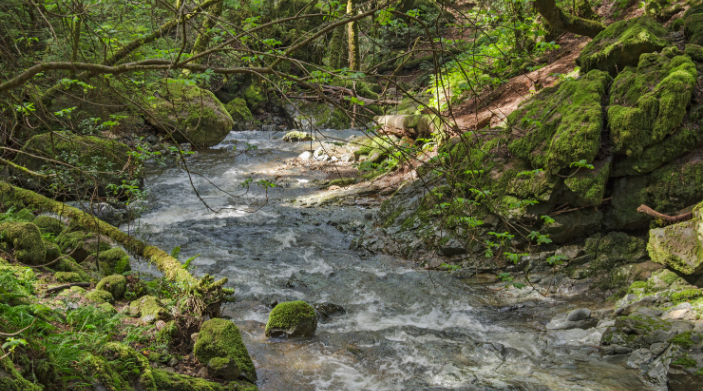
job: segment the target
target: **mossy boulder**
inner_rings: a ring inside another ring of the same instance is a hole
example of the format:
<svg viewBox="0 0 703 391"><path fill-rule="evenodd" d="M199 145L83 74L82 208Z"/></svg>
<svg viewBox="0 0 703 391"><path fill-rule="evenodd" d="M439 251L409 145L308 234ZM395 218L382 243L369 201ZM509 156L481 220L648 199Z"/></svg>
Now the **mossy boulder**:
<svg viewBox="0 0 703 391"><path fill-rule="evenodd" d="M103 290L111 293L115 300L119 300L124 297L127 289L127 281L125 277L119 274L115 274L104 278L96 285L96 290Z"/></svg>
<svg viewBox="0 0 703 391"><path fill-rule="evenodd" d="M387 115L374 117L374 121L383 127L384 133L394 134L400 136L407 136L413 139L422 138L429 138L435 131L435 125L431 116L427 115Z"/></svg>
<svg viewBox="0 0 703 391"><path fill-rule="evenodd" d="M85 296L86 299L93 301L97 303L114 303L114 299L111 293L107 291L97 289L87 293Z"/></svg>
<svg viewBox="0 0 703 391"><path fill-rule="evenodd" d="M84 281L80 274L75 272L58 272L54 274L56 281L62 283L69 283L82 282Z"/></svg>
<svg viewBox="0 0 703 391"><path fill-rule="evenodd" d="M0 247L6 251L10 251L19 262L32 266L36 266L44 264L46 259L46 249L39 228L32 223L26 222L12 222L8 223L0 223Z"/></svg>
<svg viewBox="0 0 703 391"><path fill-rule="evenodd" d="M586 252L591 254L605 266L610 266L616 263L634 263L640 261L647 256L646 249L646 244L644 240L638 237L630 236L623 232L610 232L605 235L597 234L589 237L585 243L585 248Z"/></svg>
<svg viewBox="0 0 703 391"><path fill-rule="evenodd" d="M696 274L703 269L703 228L703 220L701 214L701 208L703 208L703 204L698 204L695 209L691 220L678 223L664 227L650 230L650 238L647 249L652 260L687 275Z"/></svg>
<svg viewBox="0 0 703 391"><path fill-rule="evenodd" d="M305 132L297 131L291 131L286 134L282 139L283 141L288 142L314 141L312 140L316 139L310 134Z"/></svg>
<svg viewBox="0 0 703 391"><path fill-rule="evenodd" d="M144 296L131 302L129 310L131 315L135 317L140 317L143 322L151 323L160 320L168 320L169 314L167 310L165 309L157 298L153 296Z"/></svg>
<svg viewBox="0 0 703 391"><path fill-rule="evenodd" d="M220 359L212 363L218 365L224 363L224 359L230 360L227 365L229 369L237 368L239 372L239 376L249 381L255 381L257 377L255 369L245 345L242 341L240 333L236 325L232 321L216 318L204 322L200 329L198 338L194 348L194 355L201 363L208 364L214 359ZM233 377L226 375L221 373L222 376Z"/></svg>
<svg viewBox="0 0 703 391"><path fill-rule="evenodd" d="M218 144L226 137L233 128L234 122L224 105L209 91L192 84L187 84L186 80L164 79L151 85L156 97L147 115L147 121L153 126L163 133L170 134L177 142L190 142L195 148L207 148Z"/></svg>
<svg viewBox="0 0 703 391"><path fill-rule="evenodd" d="M58 245L53 242L47 240L43 240L46 251L45 260L46 265L54 261L61 256L61 251Z"/></svg>
<svg viewBox="0 0 703 391"><path fill-rule="evenodd" d="M111 247L111 241L107 238L88 232L77 231L73 232L64 232L56 238L56 242L63 251L71 254L71 255L78 263L82 262L91 255L95 253L108 251Z"/></svg>
<svg viewBox="0 0 703 391"><path fill-rule="evenodd" d="M615 76L627 66L636 66L641 54L659 51L668 45L665 38L667 31L661 24L646 16L641 16L616 22L611 24L597 35L582 51L577 61L582 73L587 73L594 69L606 71Z"/></svg>
<svg viewBox="0 0 703 391"><path fill-rule="evenodd" d="M245 100L241 98L235 98L228 103L224 106L234 122L234 130L246 130L246 124L253 121L253 115L249 109Z"/></svg>
<svg viewBox="0 0 703 391"><path fill-rule="evenodd" d="M351 125L351 120L343 111L329 103L323 102L313 102L303 101L295 105L287 105L286 110L289 116L291 116L296 127L305 131L321 129L348 129Z"/></svg>
<svg viewBox="0 0 703 391"><path fill-rule="evenodd" d="M97 188L99 196L113 195L113 191L109 190L109 185L120 186L127 177L115 175L125 168L124 172L131 172L128 162L133 165L133 161L128 160L128 153L132 150L126 145L118 141L91 136L81 136L66 132L55 132L37 135L29 139L22 148L23 153L18 154L13 162L34 171L42 171L44 167L53 165L47 159L68 163L73 166L77 166L87 171L107 172L104 174L97 174L98 184ZM72 196L85 196L81 191L92 193L95 186L94 177L82 176L75 176L76 182L71 184L72 189L68 193ZM53 183L47 180L19 174L18 179L22 187L40 190ZM115 174L106 174L114 171Z"/></svg>
<svg viewBox="0 0 703 391"><path fill-rule="evenodd" d="M88 273L74 260L69 256L64 256L57 262L48 266L52 269L59 272L71 272L76 273L81 276L81 281L85 281L88 282L92 280Z"/></svg>
<svg viewBox="0 0 703 391"><path fill-rule="evenodd" d="M697 73L695 65L690 58L673 47L660 54L643 54L636 69L629 67L625 69L617 76L611 88L610 106L608 110L608 119L611 129L612 151L617 154L624 154L635 159L642 154L645 148L660 142L673 133L682 123L697 80Z"/></svg>
<svg viewBox="0 0 703 391"><path fill-rule="evenodd" d="M99 264L99 270L102 275L107 276L115 274L120 274L131 270L130 261L130 257L125 251L118 247L115 247L92 255L90 260L94 261L96 257Z"/></svg>
<svg viewBox="0 0 703 391"><path fill-rule="evenodd" d="M53 235L57 238L65 228L65 224L60 220L50 216L42 215L35 218L33 222L39 228L42 233L48 233Z"/></svg>
<svg viewBox="0 0 703 391"><path fill-rule="evenodd" d="M590 163L594 160L600 147L603 127L603 106L608 86L612 80L606 72L594 70L577 80L566 81L554 87L544 89L533 98L525 102L516 110L508 116L508 122L513 134L518 138L507 146L512 154L531 163L534 168L544 169L550 173L555 173L575 162L583 160Z"/></svg>
<svg viewBox="0 0 703 391"><path fill-rule="evenodd" d="M684 17L684 34L688 42L692 44L703 45L703 13L694 13Z"/></svg>
<svg viewBox="0 0 703 391"><path fill-rule="evenodd" d="M28 209L24 208L15 213L15 218L17 221L24 222L33 222L35 218L34 214Z"/></svg>
<svg viewBox="0 0 703 391"><path fill-rule="evenodd" d="M292 302L286 302L278 304L271 312L266 326L265 333L266 337L309 337L313 336L317 328L317 314L312 306L302 301L294 301Z"/></svg>

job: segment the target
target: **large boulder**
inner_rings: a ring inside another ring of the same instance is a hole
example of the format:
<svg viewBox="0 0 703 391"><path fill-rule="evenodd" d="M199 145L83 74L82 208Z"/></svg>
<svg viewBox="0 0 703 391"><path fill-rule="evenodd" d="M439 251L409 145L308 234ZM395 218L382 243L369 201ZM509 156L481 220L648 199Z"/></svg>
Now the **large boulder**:
<svg viewBox="0 0 703 391"><path fill-rule="evenodd" d="M36 217L32 222L40 229L42 233L46 234L46 233L54 235L56 237L60 235L65 228L65 224L60 220L50 216L43 215Z"/></svg>
<svg viewBox="0 0 703 391"><path fill-rule="evenodd" d="M266 337L309 337L313 336L316 330L318 317L313 307L303 301L294 301L292 302L286 302L278 304L271 312L266 326L265 333Z"/></svg>
<svg viewBox="0 0 703 391"><path fill-rule="evenodd" d="M0 248L11 253L17 261L28 265L35 266L44 264L46 259L46 249L39 228L32 223L26 222L11 222L9 223L0 223Z"/></svg>
<svg viewBox="0 0 703 391"><path fill-rule="evenodd" d="M378 116L373 119L382 127L383 132L389 134L394 134L400 137L407 136L413 139L420 138L429 138L435 130L435 128L432 116L426 115L387 115L383 116Z"/></svg>
<svg viewBox="0 0 703 391"><path fill-rule="evenodd" d="M19 153L13 162L34 171L41 172L44 168L55 166L65 170L66 166L51 163L51 160L66 163L85 171L102 172L94 175L97 180L97 188L99 196L116 195L114 186L121 186L124 180L128 180L134 167L134 161L129 159L130 148L123 143L113 140L90 136L81 136L66 132L55 132L37 135L29 139L22 148L23 153ZM69 188L63 190L76 197L85 197L84 191L91 195L95 186L94 176L82 175L73 175ZM22 186L31 189L41 189L53 183L50 179L41 179L19 173L18 179ZM55 182L60 186L66 185L61 182Z"/></svg>
<svg viewBox="0 0 703 391"><path fill-rule="evenodd" d="M245 130L250 129L249 125L253 121L253 117L251 112L249 109L245 100L241 98L235 98L228 103L224 106L234 122L234 130Z"/></svg>
<svg viewBox="0 0 703 391"><path fill-rule="evenodd" d="M91 232L85 232L81 231L69 232L65 231L56 238L56 243L58 244L62 251L69 253L77 262L81 263L93 254L110 250L112 241L108 238L103 236L97 235Z"/></svg>
<svg viewBox="0 0 703 391"><path fill-rule="evenodd" d="M293 121L296 128L306 131L324 129L348 129L351 124L350 118L343 111L329 103L325 102L321 102L299 101L294 104L290 103L286 105L286 111Z"/></svg>
<svg viewBox="0 0 703 391"><path fill-rule="evenodd" d="M219 318L215 318L202 323L197 341L194 347L194 356L202 363L211 367L221 378L229 380L240 378L254 382L257 378L256 371L247 349L242 341L240 333L236 325L231 321Z"/></svg>
<svg viewBox="0 0 703 391"><path fill-rule="evenodd" d="M193 84L189 84L184 80L164 79L153 84L151 88L154 92L154 100L147 115L149 123L163 133L170 134L177 142L190 142L195 148L206 148L216 145L221 142L234 127L234 121L223 104L218 100L212 92L203 89Z"/></svg>
<svg viewBox="0 0 703 391"><path fill-rule="evenodd" d="M695 207L692 220L682 222L664 227L651 230L649 243L647 247L650 256L653 261L664 265L687 275L696 274L703 269L703 219L701 215L702 203Z"/></svg>
<svg viewBox="0 0 703 391"><path fill-rule="evenodd" d="M611 129L612 151L617 154L623 154L631 158L639 158L645 148L661 142L678 128L683 120L697 80L697 73L695 65L690 58L672 46L660 54L642 54L636 69L629 67L622 70L615 79L611 88L610 105L608 112L608 119ZM635 163L636 167L644 163ZM657 155L651 157L657 159Z"/></svg>
<svg viewBox="0 0 703 391"><path fill-rule="evenodd" d="M582 72L589 72L595 68L615 75L627 66L636 66L641 54L659 51L669 44L664 38L667 34L666 29L660 24L646 16L636 18L624 20L612 24L598 34L582 51L577 60Z"/></svg>
<svg viewBox="0 0 703 391"><path fill-rule="evenodd" d="M555 87L546 88L532 99L524 103L508 117L508 123L514 135L518 138L507 147L513 155L530 162L533 167L543 169L549 173L555 173L575 162L582 160L593 162L600 147L603 128L603 104L611 79L607 73L596 70L590 72L580 79L562 83Z"/></svg>
<svg viewBox="0 0 703 391"><path fill-rule="evenodd" d="M127 290L127 279L122 275L116 274L103 278L96 286L95 290L101 290L106 291L111 293L115 300L119 300L123 298Z"/></svg>

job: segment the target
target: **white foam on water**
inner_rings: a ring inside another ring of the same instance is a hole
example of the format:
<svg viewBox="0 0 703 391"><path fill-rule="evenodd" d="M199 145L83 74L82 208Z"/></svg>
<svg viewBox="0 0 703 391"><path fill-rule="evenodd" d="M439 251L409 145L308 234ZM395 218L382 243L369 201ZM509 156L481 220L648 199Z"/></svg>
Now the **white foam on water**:
<svg viewBox="0 0 703 391"><path fill-rule="evenodd" d="M297 236L292 227L287 232L274 234L273 238L281 243L280 249L290 248L294 244L297 242Z"/></svg>
<svg viewBox="0 0 703 391"><path fill-rule="evenodd" d="M369 374L368 371L356 367L348 360L334 356L329 356L325 355L318 358L318 364L324 367L325 373L309 383L314 386L316 391L338 390L351 391L365 390L388 391L399 391L403 388L398 384L388 384L390 380L388 375L384 375L382 381L378 375Z"/></svg>

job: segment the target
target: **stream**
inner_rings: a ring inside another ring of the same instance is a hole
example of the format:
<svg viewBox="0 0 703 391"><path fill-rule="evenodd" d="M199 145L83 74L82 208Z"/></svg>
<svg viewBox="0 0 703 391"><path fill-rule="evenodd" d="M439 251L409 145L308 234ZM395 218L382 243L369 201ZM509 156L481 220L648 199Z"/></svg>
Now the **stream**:
<svg viewBox="0 0 703 391"><path fill-rule="evenodd" d="M598 346L603 328L587 330L547 331L544 326L555 314L598 304L532 297L517 303L503 300L491 289L445 272L418 270L413 263L382 254L371 254L349 250L351 240L373 224L373 209L357 205L304 207L290 200L323 192L314 181L326 178L326 173L283 164L301 153L318 147L320 142L288 143L282 141L283 132L232 132L219 146L186 159L190 170L207 178L178 169L149 165L146 183L150 193L146 211L138 221L139 233L166 251L181 245L181 261L200 253L193 263L197 275L209 273L217 278L228 277L230 286L236 287L236 303L225 305L222 313L236 322L257 369L260 391L286 390L654 390L618 356L600 356ZM314 339L274 340L264 337L264 327L273 303L300 299L312 304L326 302L342 306L345 311L320 320ZM326 136L345 141L361 132L349 130L323 132ZM255 184L259 179L276 180L277 186L265 193ZM252 177L249 192L240 184ZM257 149L242 153L248 143ZM218 212L206 210L203 201ZM191 180L199 194L192 191Z"/></svg>

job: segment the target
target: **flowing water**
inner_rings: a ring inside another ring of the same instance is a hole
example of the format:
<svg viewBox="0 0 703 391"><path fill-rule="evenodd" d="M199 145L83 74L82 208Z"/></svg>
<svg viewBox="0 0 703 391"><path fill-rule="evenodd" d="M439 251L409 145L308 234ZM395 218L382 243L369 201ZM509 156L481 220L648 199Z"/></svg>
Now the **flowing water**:
<svg viewBox="0 0 703 391"><path fill-rule="evenodd" d="M311 143L284 143L281 132L234 132L215 150L200 152L187 160L192 176L176 168L151 167L146 183L151 193L148 210L139 221L141 231L153 243L166 250L181 245L181 258L201 254L193 263L199 276L205 273L227 278L236 289L236 303L227 305L223 312L238 325L257 368L260 390L644 390L651 389L622 360L601 358L597 348L602 329L545 332L544 326L554 314L576 308L576 304L530 296L519 305L499 301L495 291L448 274L415 269L411 263L390 256L361 253L348 249L356 227L371 226L371 210L355 205L304 208L289 200L323 191L312 183L326 174L294 167L281 171L284 162L311 148ZM266 339L264 329L272 303L301 299L311 303L329 302L342 306L346 311L319 323L315 338L285 341ZM265 194L253 184L260 179L275 179L279 185ZM341 140L355 135L353 131L329 131L324 134ZM232 145L242 152L247 143L258 148L243 154L233 152ZM252 177L251 188L247 194L241 183ZM203 201L218 212L206 210ZM196 196L190 181L199 190Z"/></svg>

